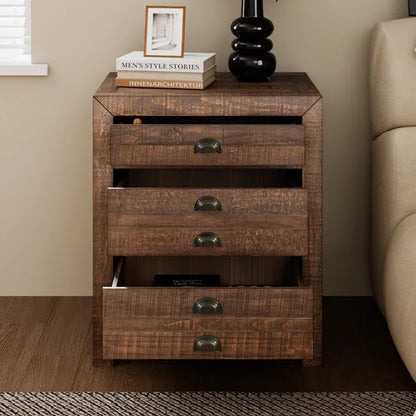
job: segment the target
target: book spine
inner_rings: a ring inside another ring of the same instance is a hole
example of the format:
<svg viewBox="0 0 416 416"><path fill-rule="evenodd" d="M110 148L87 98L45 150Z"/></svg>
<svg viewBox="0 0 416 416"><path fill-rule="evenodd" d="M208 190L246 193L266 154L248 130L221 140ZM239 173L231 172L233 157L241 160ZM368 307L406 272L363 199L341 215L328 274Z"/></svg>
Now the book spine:
<svg viewBox="0 0 416 416"><path fill-rule="evenodd" d="M204 63L196 61L182 62L144 62L136 61L116 60L116 71L144 71L167 72L187 72L200 73L204 72Z"/></svg>
<svg viewBox="0 0 416 416"><path fill-rule="evenodd" d="M158 80L150 80L128 79L120 79L116 78L116 87L128 87L149 88L182 89L204 89L203 82L187 81Z"/></svg>

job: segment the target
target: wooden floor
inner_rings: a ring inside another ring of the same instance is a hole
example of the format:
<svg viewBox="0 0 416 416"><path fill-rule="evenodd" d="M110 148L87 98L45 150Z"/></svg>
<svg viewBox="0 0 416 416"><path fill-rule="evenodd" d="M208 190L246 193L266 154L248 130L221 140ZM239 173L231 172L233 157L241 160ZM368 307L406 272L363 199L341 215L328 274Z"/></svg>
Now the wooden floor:
<svg viewBox="0 0 416 416"><path fill-rule="evenodd" d="M326 298L324 310L324 338L325 352L324 365L320 368L303 368L300 362L280 361L151 361L121 362L113 368L92 368L92 353L91 298L50 298L17 297L13 298L0 298L0 391L174 391L197 390L270 391L355 391L378 390L416 390L416 386L398 356L383 320L378 311L372 298Z"/></svg>

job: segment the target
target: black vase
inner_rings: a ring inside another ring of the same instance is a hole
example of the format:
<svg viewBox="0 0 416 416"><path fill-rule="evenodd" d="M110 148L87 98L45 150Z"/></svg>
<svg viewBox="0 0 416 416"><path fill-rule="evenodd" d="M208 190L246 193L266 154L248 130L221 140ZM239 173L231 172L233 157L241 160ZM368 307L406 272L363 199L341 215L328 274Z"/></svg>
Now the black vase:
<svg viewBox="0 0 416 416"><path fill-rule="evenodd" d="M263 0L242 0L242 6L241 17L233 21L231 25L231 32L238 37L232 43L232 48L236 51L229 56L229 66L230 72L236 76L241 81L245 81L258 82L267 81L268 77L274 73L276 66L276 58L270 51L273 46L272 41L268 38L274 29L273 23L263 15Z"/></svg>

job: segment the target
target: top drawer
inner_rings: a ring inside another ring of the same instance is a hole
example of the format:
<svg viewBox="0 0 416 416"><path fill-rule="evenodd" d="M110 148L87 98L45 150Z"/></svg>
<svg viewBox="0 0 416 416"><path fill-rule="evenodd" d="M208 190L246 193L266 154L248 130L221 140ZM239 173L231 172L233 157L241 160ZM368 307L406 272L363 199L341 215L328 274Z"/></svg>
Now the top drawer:
<svg viewBox="0 0 416 416"><path fill-rule="evenodd" d="M113 166L117 168L146 167L157 166L161 167L174 166L207 166L282 167L301 167L304 162L304 129L303 125L257 124L202 125L198 124L128 125L116 124L111 126L111 161Z"/></svg>

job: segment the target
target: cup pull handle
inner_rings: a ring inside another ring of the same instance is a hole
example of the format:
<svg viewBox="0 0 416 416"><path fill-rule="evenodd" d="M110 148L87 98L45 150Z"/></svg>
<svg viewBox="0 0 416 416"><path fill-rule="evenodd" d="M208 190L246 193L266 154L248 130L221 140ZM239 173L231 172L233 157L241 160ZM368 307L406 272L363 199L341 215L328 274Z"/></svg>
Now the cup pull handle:
<svg viewBox="0 0 416 416"><path fill-rule="evenodd" d="M223 311L222 306L218 300L214 298L210 297L203 297L196 301L194 305L193 306L193 313L196 314L221 314Z"/></svg>
<svg viewBox="0 0 416 416"><path fill-rule="evenodd" d="M216 139L212 138L202 138L195 143L194 148L194 153L221 153L221 146L219 142Z"/></svg>
<svg viewBox="0 0 416 416"><path fill-rule="evenodd" d="M194 211L221 211L222 209L222 205L220 201L216 198L212 196L201 196L195 203L194 207Z"/></svg>
<svg viewBox="0 0 416 416"><path fill-rule="evenodd" d="M220 340L214 336L210 335L204 335L199 337L194 341L193 350L196 351L205 351L209 352L222 351L222 345Z"/></svg>
<svg viewBox="0 0 416 416"><path fill-rule="evenodd" d="M200 234L195 238L194 242L194 246L197 247L221 247L221 240L218 235L212 232L204 232Z"/></svg>

